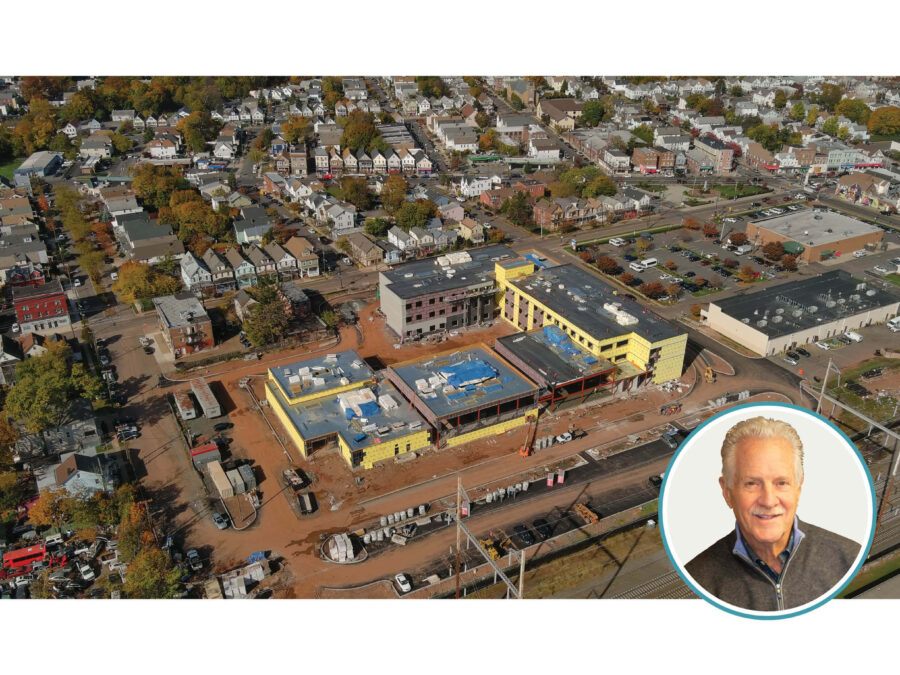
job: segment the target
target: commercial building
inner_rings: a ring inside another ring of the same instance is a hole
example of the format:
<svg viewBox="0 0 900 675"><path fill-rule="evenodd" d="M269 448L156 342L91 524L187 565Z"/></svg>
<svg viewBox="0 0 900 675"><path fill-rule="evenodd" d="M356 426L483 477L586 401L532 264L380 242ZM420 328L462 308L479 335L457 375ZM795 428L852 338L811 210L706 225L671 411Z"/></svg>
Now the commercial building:
<svg viewBox="0 0 900 675"><path fill-rule="evenodd" d="M506 246L496 245L407 263L379 273L379 294L381 311L385 314L387 326L402 339L411 339L437 331L453 329L491 321L494 317L496 285L493 277L495 261L516 257L516 253Z"/></svg>
<svg viewBox="0 0 900 675"><path fill-rule="evenodd" d="M799 261L814 262L850 253L866 246L879 244L883 236L883 231L860 220L837 213L804 209L772 218L753 221L747 224L746 234L751 244L762 246L771 242L781 242L787 252L797 255Z"/></svg>
<svg viewBox="0 0 900 675"><path fill-rule="evenodd" d="M430 446L431 431L420 415L410 407L389 381L377 378L371 368L352 350L275 367L267 371L266 396L269 405L302 455L306 457L337 448L351 468L371 468L375 463Z"/></svg>
<svg viewBox="0 0 900 675"><path fill-rule="evenodd" d="M154 298L153 303L157 311L159 324L165 340L176 358L209 348L215 345L211 321L200 301L189 291L178 294Z"/></svg>
<svg viewBox="0 0 900 675"><path fill-rule="evenodd" d="M529 419L536 420L538 415L537 401L538 387L522 375L503 358L482 343L462 350L453 350L396 364L388 368L387 377L434 429L436 447L452 447L490 436L502 433L525 424Z"/></svg>
<svg viewBox="0 0 900 675"><path fill-rule="evenodd" d="M47 283L35 286L18 286L12 288L12 296L18 322L22 334L56 332L70 327L71 322L68 310L67 297L59 280L54 280Z"/></svg>
<svg viewBox="0 0 900 675"><path fill-rule="evenodd" d="M39 177L43 177L54 174L58 168L62 165L62 155L58 153L47 151L40 151L32 154L18 167L14 171L14 182L16 186L26 187L30 187L30 179L32 176Z"/></svg>
<svg viewBox="0 0 900 675"><path fill-rule="evenodd" d="M844 270L834 270L816 277L774 286L754 293L711 302L706 314L709 327L760 355L773 355L797 346L822 340L875 323L883 322L896 315L900 309L900 296L885 291L854 278Z"/></svg>
<svg viewBox="0 0 900 675"><path fill-rule="evenodd" d="M695 149L699 150L709 157L714 173L727 173L732 170L734 149L713 136L706 136L695 139L694 145Z"/></svg>
<svg viewBox="0 0 900 675"><path fill-rule="evenodd" d="M584 350L595 358L601 358L615 365L614 383L602 382L618 390L676 379L681 376L687 340L686 331L669 323L651 311L623 298L612 288L580 267L569 264L551 267L538 267L533 259L523 257L496 263L495 278L499 294L502 298L500 316L522 331L528 331L552 325L571 338L571 344Z"/></svg>

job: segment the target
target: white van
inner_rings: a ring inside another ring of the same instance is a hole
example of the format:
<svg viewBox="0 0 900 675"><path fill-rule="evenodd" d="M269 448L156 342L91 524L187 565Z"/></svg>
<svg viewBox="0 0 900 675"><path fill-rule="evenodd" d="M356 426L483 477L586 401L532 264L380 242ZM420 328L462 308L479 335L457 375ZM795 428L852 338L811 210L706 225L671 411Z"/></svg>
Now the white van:
<svg viewBox="0 0 900 675"><path fill-rule="evenodd" d="M624 246L627 242L623 239L618 237L614 237L609 240L609 244L618 247Z"/></svg>
<svg viewBox="0 0 900 675"><path fill-rule="evenodd" d="M658 265L658 260L655 258L650 258L639 261L643 267L643 269L650 269Z"/></svg>
<svg viewBox="0 0 900 675"><path fill-rule="evenodd" d="M641 272L646 271L644 267L641 263L637 262L631 262L629 265L630 269L636 272Z"/></svg>
<svg viewBox="0 0 900 675"><path fill-rule="evenodd" d="M900 315L887 321L887 326L891 332L900 332Z"/></svg>
<svg viewBox="0 0 900 675"><path fill-rule="evenodd" d="M57 533L49 536L45 538L45 546L50 547L60 545L64 543L64 537L61 533Z"/></svg>
<svg viewBox="0 0 900 675"><path fill-rule="evenodd" d="M845 337L853 341L858 343L863 341L863 336L858 333L852 331L848 331L844 333Z"/></svg>

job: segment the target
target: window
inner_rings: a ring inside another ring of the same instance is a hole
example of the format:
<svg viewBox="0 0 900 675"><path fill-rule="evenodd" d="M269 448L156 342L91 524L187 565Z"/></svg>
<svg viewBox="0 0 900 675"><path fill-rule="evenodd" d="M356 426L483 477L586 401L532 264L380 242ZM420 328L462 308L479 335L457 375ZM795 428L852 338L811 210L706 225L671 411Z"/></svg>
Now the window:
<svg viewBox="0 0 900 675"><path fill-rule="evenodd" d="M29 306L28 305L25 305L21 306L21 308L23 311L27 311L29 310Z"/></svg>
<svg viewBox="0 0 900 675"><path fill-rule="evenodd" d="M417 308L422 306L422 301L418 301L415 303L415 307L417 307Z"/></svg>
<svg viewBox="0 0 900 675"><path fill-rule="evenodd" d="M429 318L431 318L435 317L435 311L431 311L429 314Z"/></svg>
<svg viewBox="0 0 900 675"><path fill-rule="evenodd" d="M435 304L435 297L434 299L433 297L429 299L428 304L431 305Z"/></svg>
<svg viewBox="0 0 900 675"><path fill-rule="evenodd" d="M412 308L412 303L406 303L405 308L407 310L413 309Z"/></svg>
<svg viewBox="0 0 900 675"><path fill-rule="evenodd" d="M409 452L411 448L411 444L409 443L407 443L406 446L406 452Z"/></svg>
<svg viewBox="0 0 900 675"><path fill-rule="evenodd" d="M25 316L24 314L24 319L27 321L32 319L32 317L30 314L26 314Z"/></svg>

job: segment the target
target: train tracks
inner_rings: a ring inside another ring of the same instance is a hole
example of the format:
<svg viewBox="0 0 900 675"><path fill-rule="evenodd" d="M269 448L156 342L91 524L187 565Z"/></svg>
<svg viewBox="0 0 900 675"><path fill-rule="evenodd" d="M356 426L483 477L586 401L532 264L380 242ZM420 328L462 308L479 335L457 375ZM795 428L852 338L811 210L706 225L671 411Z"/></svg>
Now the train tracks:
<svg viewBox="0 0 900 675"><path fill-rule="evenodd" d="M685 599L692 598L696 596L675 571L671 571L665 574L658 576L642 584L635 586L628 590L613 597L612 599Z"/></svg>

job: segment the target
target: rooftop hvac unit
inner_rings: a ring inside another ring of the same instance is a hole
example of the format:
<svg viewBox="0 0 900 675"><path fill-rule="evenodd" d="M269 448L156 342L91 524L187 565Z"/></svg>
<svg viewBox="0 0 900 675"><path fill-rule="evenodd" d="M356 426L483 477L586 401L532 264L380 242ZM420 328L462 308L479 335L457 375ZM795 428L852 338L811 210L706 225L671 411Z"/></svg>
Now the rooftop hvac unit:
<svg viewBox="0 0 900 675"><path fill-rule="evenodd" d="M783 308L777 308L775 311L776 314L779 315L783 314L784 310Z"/></svg>
<svg viewBox="0 0 900 675"><path fill-rule="evenodd" d="M288 376L288 378L291 374L291 369L289 368L284 368L283 372L285 376Z"/></svg>
<svg viewBox="0 0 900 675"><path fill-rule="evenodd" d="M807 311L812 314L816 313L818 311L818 307L814 305L807 307Z"/></svg>
<svg viewBox="0 0 900 675"><path fill-rule="evenodd" d="M761 328L766 326L768 322L764 319L762 319L758 321L757 320L756 325Z"/></svg>
<svg viewBox="0 0 900 675"><path fill-rule="evenodd" d="M402 276L404 276L404 278L411 278L414 276L413 273L406 273Z"/></svg>
<svg viewBox="0 0 900 675"><path fill-rule="evenodd" d="M831 308L835 307L836 303L835 301L831 300L830 300L826 302L826 307L830 309Z"/></svg>
<svg viewBox="0 0 900 675"><path fill-rule="evenodd" d="M558 289L563 290L565 290L565 286L563 283L559 283L561 284L558 284Z"/></svg>
<svg viewBox="0 0 900 675"><path fill-rule="evenodd" d="M796 318L798 318L802 316L803 311L798 309L791 313Z"/></svg>
<svg viewBox="0 0 900 675"><path fill-rule="evenodd" d="M750 322L749 316L744 318L742 318L741 321L746 324L749 324Z"/></svg>
<svg viewBox="0 0 900 675"><path fill-rule="evenodd" d="M853 294L849 296L849 299L854 302L858 302L860 300L861 296L858 294Z"/></svg>
<svg viewBox="0 0 900 675"><path fill-rule="evenodd" d="M783 319L783 317L779 315L777 315L772 318L772 322L775 323L780 323Z"/></svg>
<svg viewBox="0 0 900 675"><path fill-rule="evenodd" d="M842 305L846 303L846 299L844 298L838 298L837 303Z"/></svg>
<svg viewBox="0 0 900 675"><path fill-rule="evenodd" d="M876 293L877 292L873 289L870 289L866 291L866 295L870 297L875 295Z"/></svg>

